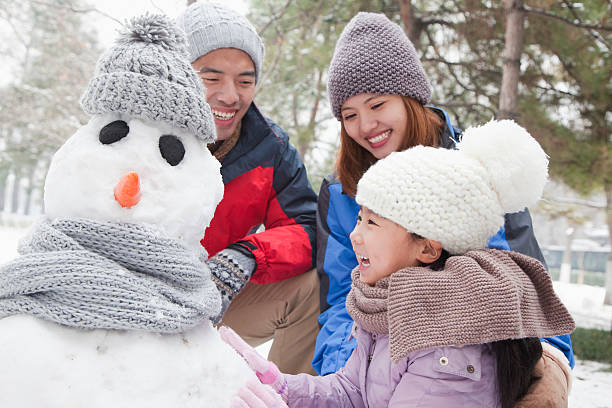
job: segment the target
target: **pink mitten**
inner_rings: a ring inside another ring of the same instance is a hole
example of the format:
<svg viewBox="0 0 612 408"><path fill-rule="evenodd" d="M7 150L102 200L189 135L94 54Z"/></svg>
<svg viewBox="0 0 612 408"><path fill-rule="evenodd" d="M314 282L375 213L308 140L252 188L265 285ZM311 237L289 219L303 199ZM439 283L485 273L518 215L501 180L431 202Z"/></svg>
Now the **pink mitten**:
<svg viewBox="0 0 612 408"><path fill-rule="evenodd" d="M249 367L254 371L261 383L272 387L282 398L284 402L287 402L288 396L287 382L284 376L275 364L265 359L261 356L238 335L230 328L222 325L219 329L219 333L222 339L236 351L246 362Z"/></svg>
<svg viewBox="0 0 612 408"><path fill-rule="evenodd" d="M270 386L262 384L254 380L249 380L246 386L240 389L232 402L232 408L288 408L287 404L282 400L281 396L274 391Z"/></svg>

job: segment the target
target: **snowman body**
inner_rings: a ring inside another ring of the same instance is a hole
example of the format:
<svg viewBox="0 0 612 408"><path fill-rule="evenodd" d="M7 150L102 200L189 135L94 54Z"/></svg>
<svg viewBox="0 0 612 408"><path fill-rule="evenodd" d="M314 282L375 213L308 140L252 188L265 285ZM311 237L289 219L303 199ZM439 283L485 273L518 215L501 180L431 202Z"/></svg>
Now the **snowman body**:
<svg viewBox="0 0 612 408"><path fill-rule="evenodd" d="M85 330L61 325L26 315L14 315L0 320L0 389L0 407L93 408L107 408L230 407L232 397L247 379L254 376L243 360L220 339L217 332L208 321L183 333L170 335L128 330Z"/></svg>
<svg viewBox="0 0 612 408"><path fill-rule="evenodd" d="M16 314L0 319L0 406L21 407L183 407L229 407L232 396L253 374L244 361L222 341L207 318L198 325L179 334L163 334L138 330L90 330L62 325L24 314ZM223 193L220 164L195 136L165 123L149 122L114 113L94 116L63 145L53 158L45 185L46 219L78 218L149 225L182 242L195 253L203 252L199 242ZM138 175L137 197L125 206L120 201L121 181L127 173ZM169 150L161 140L172 140ZM108 136L110 127L114 133Z"/></svg>

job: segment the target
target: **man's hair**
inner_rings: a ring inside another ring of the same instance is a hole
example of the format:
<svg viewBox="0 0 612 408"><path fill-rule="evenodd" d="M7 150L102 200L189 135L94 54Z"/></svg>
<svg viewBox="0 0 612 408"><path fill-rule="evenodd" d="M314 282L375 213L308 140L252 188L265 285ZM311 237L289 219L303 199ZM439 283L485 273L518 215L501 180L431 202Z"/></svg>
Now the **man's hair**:
<svg viewBox="0 0 612 408"><path fill-rule="evenodd" d="M443 130L444 121L434 112L410 97L402 96L407 115L407 123L406 132L399 149L401 151L417 145L432 146L438 146ZM344 192L354 197L356 193L358 182L368 168L377 161L375 156L352 139L346 131L343 123L341 120L341 131L340 135L341 143L336 164L336 171Z"/></svg>

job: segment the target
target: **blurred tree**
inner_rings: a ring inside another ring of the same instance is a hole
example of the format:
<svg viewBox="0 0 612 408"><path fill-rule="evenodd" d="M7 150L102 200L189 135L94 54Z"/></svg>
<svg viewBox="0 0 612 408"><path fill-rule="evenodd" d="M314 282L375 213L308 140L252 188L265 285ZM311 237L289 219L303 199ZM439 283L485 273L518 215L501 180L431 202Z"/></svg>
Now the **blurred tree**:
<svg viewBox="0 0 612 408"><path fill-rule="evenodd" d="M599 188L605 192L608 229L612 241L612 157L610 144L612 115L612 25L608 21L612 13L612 3L604 0L589 0L578 4L566 1L556 2L542 0L525 7L529 23L525 70L522 78L523 92L520 111L523 123L533 132L551 157L551 176L561 180L580 193L587 194ZM608 263L605 304L612 304L612 253Z"/></svg>
<svg viewBox="0 0 612 408"><path fill-rule="evenodd" d="M45 174L52 155L57 149L88 117L80 110L79 99L93 72L99 52L96 33L85 25L82 14L87 11L79 1L68 2L59 0L14 2L6 0L0 0L0 22L6 40L0 46L0 54L6 62L4 69L11 70L8 80L0 85L0 196L4 197L7 177L11 173L15 176L11 209L15 212L20 204L25 213L29 213L32 203L32 192L42 186ZM7 203L0 199L0 210L6 209Z"/></svg>

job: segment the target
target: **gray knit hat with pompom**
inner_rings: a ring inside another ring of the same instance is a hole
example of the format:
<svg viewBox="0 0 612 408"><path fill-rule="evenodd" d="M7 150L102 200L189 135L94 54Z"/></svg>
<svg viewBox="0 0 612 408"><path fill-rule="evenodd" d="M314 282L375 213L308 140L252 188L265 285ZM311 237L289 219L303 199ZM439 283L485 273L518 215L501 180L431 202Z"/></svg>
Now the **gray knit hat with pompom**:
<svg viewBox="0 0 612 408"><path fill-rule="evenodd" d="M360 12L348 23L338 40L330 66L328 77L328 93L334 116L341 121L341 106L350 97L364 93L401 95L413 98L424 105L430 102L431 87L413 45L401 28L382 14Z"/></svg>
<svg viewBox="0 0 612 408"><path fill-rule="evenodd" d="M184 34L169 18L163 15L151 15L147 14L132 19L115 43L98 61L94 76L81 99L81 106L87 114L102 114L110 112L122 113L150 121L163 121L175 127L188 130L205 143L213 143L216 139L216 130L210 107L206 101L203 85L189 63Z"/></svg>

